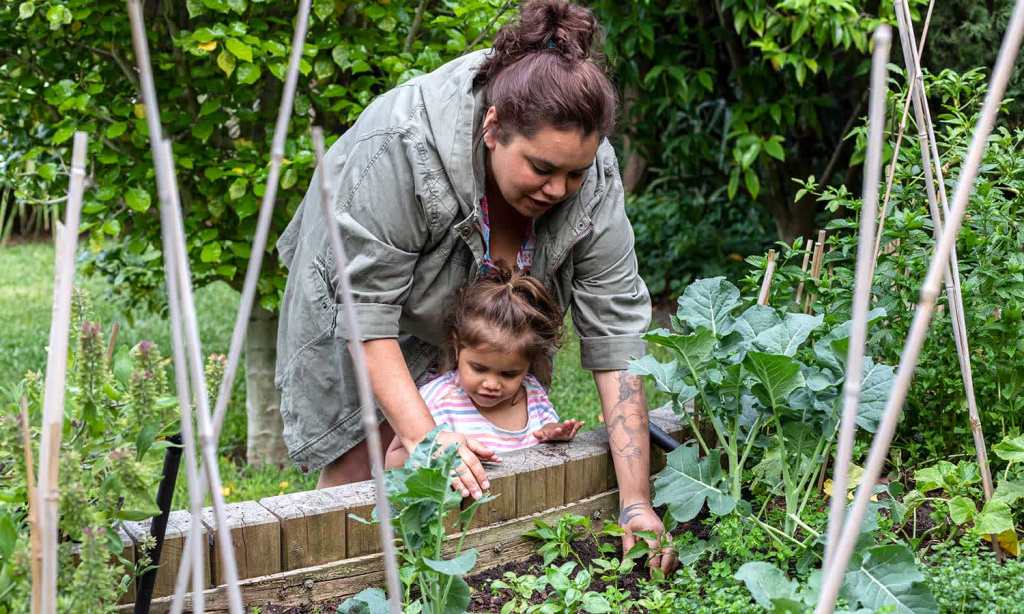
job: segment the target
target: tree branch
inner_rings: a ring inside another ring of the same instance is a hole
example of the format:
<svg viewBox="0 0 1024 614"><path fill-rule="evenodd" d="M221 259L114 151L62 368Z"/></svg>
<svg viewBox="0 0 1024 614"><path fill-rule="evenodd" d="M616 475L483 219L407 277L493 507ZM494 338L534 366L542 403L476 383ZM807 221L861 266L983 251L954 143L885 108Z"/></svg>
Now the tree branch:
<svg viewBox="0 0 1024 614"><path fill-rule="evenodd" d="M112 45L109 50L90 46L85 46L89 51L112 58L131 83L135 92L140 92L140 85L137 76L123 59L117 53Z"/></svg>
<svg viewBox="0 0 1024 614"><path fill-rule="evenodd" d="M510 8L513 3L513 0L507 0L499 11L484 27L478 35L464 50L461 55L463 55L471 50L482 41L485 36L489 33L491 28L498 19Z"/></svg>
<svg viewBox="0 0 1024 614"><path fill-rule="evenodd" d="M424 14L431 0L420 0L412 23L403 46L403 53L407 53L410 52L414 41L422 23Z"/></svg>

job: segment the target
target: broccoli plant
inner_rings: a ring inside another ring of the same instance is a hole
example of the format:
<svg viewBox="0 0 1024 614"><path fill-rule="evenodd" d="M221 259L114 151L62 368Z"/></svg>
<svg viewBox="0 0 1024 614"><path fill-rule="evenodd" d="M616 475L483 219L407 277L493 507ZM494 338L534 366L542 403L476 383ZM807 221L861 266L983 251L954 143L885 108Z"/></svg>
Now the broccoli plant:
<svg viewBox="0 0 1024 614"><path fill-rule="evenodd" d="M672 319L672 330L658 329L644 336L649 343L666 348L673 358L665 363L650 354L630 364L631 372L652 377L658 388L673 395L674 410L690 422L697 442L681 446L669 455L667 466L655 479L655 505L667 505L674 519L683 522L696 516L706 504L713 515L725 515L736 509L750 514L750 504L744 500L744 469L751 465L754 481L746 485L749 491L758 483L768 487L770 495L784 497L786 513L784 532L792 537L835 439L841 410L841 395L850 325L849 321L822 332L823 317L782 311L743 300L738 289L722 277L699 280L687 287L678 301L678 312ZM893 378L893 369L865 358L857 426L872 433L882 413ZM703 439L697 420L706 420L714 430L716 441L714 447ZM873 320L885 314L879 309L870 315ZM820 333L814 343L807 344L814 333Z"/></svg>

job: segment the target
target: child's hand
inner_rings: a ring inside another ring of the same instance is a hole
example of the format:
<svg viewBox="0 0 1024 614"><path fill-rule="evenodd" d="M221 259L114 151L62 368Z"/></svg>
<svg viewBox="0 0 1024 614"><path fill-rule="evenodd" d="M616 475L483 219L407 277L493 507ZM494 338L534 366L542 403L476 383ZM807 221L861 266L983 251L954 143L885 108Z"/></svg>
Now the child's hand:
<svg viewBox="0 0 1024 614"><path fill-rule="evenodd" d="M569 441L573 439L584 422L577 420L567 420L561 423L554 422L543 425L540 429L536 430L533 434L540 442L563 441Z"/></svg>

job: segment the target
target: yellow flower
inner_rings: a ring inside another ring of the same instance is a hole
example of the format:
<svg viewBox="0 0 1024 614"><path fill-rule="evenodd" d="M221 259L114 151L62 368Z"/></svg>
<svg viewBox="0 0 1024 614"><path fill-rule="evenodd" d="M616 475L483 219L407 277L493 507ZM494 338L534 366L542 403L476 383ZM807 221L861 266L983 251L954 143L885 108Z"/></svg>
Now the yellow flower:
<svg viewBox="0 0 1024 614"><path fill-rule="evenodd" d="M225 498L226 497L230 496L231 492L230 486L226 486L226 485L222 487L222 494Z"/></svg>
<svg viewBox="0 0 1024 614"><path fill-rule="evenodd" d="M281 481L279 484L279 488L283 490L283 489L287 489L289 486L289 482L287 481Z"/></svg>

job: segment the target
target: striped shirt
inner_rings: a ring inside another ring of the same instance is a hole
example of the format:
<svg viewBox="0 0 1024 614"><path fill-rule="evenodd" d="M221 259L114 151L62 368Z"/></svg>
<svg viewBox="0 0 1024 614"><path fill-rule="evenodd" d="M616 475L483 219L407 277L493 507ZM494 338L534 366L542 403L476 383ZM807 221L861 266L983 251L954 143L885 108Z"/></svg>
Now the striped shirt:
<svg viewBox="0 0 1024 614"><path fill-rule="evenodd" d="M495 425L482 414L458 383L457 371L453 370L441 375L420 388L420 392L437 425L447 424L453 431L472 437L496 452L505 452L530 447L540 442L532 433L545 424L560 421L544 389L534 376L528 374L522 381L527 393L527 418L525 427L518 430L506 430Z"/></svg>

